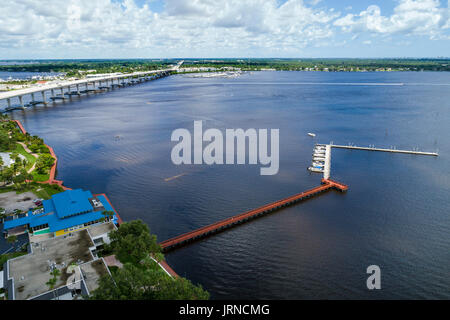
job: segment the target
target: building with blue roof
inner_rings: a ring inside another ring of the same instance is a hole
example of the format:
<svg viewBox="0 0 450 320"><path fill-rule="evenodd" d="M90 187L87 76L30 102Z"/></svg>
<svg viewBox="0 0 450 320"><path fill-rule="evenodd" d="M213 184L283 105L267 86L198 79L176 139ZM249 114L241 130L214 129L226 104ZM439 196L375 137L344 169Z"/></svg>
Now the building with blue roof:
<svg viewBox="0 0 450 320"><path fill-rule="evenodd" d="M101 223L108 221L112 221L117 224L118 222L118 216L114 209L104 195L94 195L89 191L85 191L80 188L75 190L69 190L53 195L51 199L43 201L43 210L39 211L30 211L24 216L4 222L4 231L7 233L11 231L15 233L21 228L29 231L30 234L35 235L51 233L55 236L60 236L75 230L83 229L92 224Z"/></svg>

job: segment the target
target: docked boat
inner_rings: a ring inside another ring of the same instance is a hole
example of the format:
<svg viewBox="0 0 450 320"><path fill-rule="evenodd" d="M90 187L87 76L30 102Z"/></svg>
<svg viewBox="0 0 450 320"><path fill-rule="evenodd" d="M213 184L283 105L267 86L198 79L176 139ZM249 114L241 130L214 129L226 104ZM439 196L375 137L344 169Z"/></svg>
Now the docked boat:
<svg viewBox="0 0 450 320"><path fill-rule="evenodd" d="M324 166L324 164L322 163L313 162L312 165L315 167L319 168L323 168Z"/></svg>
<svg viewBox="0 0 450 320"><path fill-rule="evenodd" d="M321 173L324 171L322 169L313 167L308 167L308 170L312 172L316 172Z"/></svg>

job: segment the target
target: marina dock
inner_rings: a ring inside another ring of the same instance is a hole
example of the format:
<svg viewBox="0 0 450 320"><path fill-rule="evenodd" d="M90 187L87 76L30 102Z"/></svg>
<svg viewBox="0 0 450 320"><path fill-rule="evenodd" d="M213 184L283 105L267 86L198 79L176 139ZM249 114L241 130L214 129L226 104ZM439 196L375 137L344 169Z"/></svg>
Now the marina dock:
<svg viewBox="0 0 450 320"><path fill-rule="evenodd" d="M427 152L415 150L404 150L393 148L377 148L373 146L367 147L363 147L348 145L336 145L331 143L329 144L316 144L313 151L313 162L312 166L307 169L312 172L323 173L323 179L329 179L331 170L331 149L333 148L348 149L353 150L374 151L394 153L411 154L415 155L438 156L438 152Z"/></svg>
<svg viewBox="0 0 450 320"><path fill-rule="evenodd" d="M333 148L353 149L355 150L376 151L384 152L397 153L421 155L438 156L438 153L434 152L427 152L411 150L401 150L393 148L391 149L383 148L367 147L349 146L341 145L337 145L331 144L330 146Z"/></svg>

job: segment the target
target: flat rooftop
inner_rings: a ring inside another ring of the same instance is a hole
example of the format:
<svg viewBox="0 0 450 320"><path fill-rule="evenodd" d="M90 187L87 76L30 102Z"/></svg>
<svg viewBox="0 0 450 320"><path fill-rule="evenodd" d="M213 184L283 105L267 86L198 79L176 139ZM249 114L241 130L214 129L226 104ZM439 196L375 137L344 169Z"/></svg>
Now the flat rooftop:
<svg viewBox="0 0 450 320"><path fill-rule="evenodd" d="M56 264L61 273L57 280L54 289L64 285L70 275L67 272L67 268L70 264L75 263L79 264L89 262L93 260L89 248L94 246L86 229L77 232L73 232L70 236L59 237L32 244L32 249L33 253L9 260L9 277L14 279L15 300L25 300L51 290L45 283L53 276L49 275L51 270L50 266Z"/></svg>
<svg viewBox="0 0 450 320"><path fill-rule="evenodd" d="M107 222L109 223L104 223L92 225L88 227L89 231L89 233L93 239L94 238L100 236L106 233L108 233L116 229L116 228L113 222Z"/></svg>
<svg viewBox="0 0 450 320"><path fill-rule="evenodd" d="M89 293L98 288L99 287L98 280L103 276L109 274L107 267L102 259L99 259L80 265L80 268L84 277L86 285L88 289Z"/></svg>

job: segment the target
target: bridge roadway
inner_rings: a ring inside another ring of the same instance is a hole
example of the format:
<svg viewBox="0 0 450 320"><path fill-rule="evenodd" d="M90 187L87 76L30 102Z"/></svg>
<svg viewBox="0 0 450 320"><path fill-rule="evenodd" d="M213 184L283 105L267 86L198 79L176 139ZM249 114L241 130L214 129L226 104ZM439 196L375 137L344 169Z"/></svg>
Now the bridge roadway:
<svg viewBox="0 0 450 320"><path fill-rule="evenodd" d="M24 109L23 96L26 95L31 95L32 99L30 104L46 103L45 92L50 90L52 94L51 99L65 99L64 94L64 88L68 89L67 95L81 94L79 86L84 85L86 89L85 92L91 91L88 86L97 82L101 85L102 82L111 82L111 85L119 85L119 79L136 78L144 78L151 75L165 76L178 69L184 61L182 61L172 68L166 69L145 71L123 74L116 74L70 81L65 81L48 85L36 86L28 88L9 91L4 92L0 92L0 101L6 99L8 105L7 109L11 108L11 99L17 97L19 100L19 105ZM42 101L36 101L34 95L37 93L41 93L42 97ZM54 92L56 90L61 90L61 96L56 96ZM76 88L75 92L70 91L72 87ZM118 84L113 84L114 80L117 80Z"/></svg>
<svg viewBox="0 0 450 320"><path fill-rule="evenodd" d="M348 186L330 179L322 179L322 185L298 194L289 197L263 206L228 218L200 228L161 242L160 245L165 252L177 246L185 244L189 242L215 233L248 221L252 219L268 213L291 205L299 201L304 200L334 188L340 191L347 191Z"/></svg>

